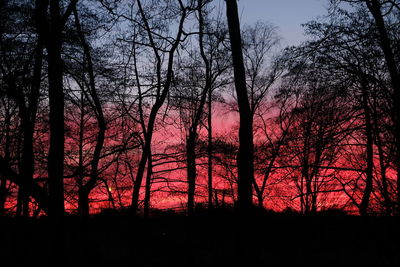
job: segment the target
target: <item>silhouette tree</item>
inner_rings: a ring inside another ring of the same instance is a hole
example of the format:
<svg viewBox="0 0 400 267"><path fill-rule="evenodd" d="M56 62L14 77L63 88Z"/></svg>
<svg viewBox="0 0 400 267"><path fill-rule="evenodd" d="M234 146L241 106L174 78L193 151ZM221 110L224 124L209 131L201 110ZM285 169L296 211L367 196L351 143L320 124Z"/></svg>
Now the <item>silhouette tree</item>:
<svg viewBox="0 0 400 267"><path fill-rule="evenodd" d="M187 173L188 183L188 212L191 216L194 211L196 182L197 178L196 161L198 157L196 150L196 146L199 140L199 132L202 123L203 125L206 103L208 97L208 142L207 146L208 160L208 179L207 183L208 191L208 202L210 209L212 205L212 122L210 118L211 112L212 91L220 87L224 84L224 80L221 76L226 72L230 65L228 61L223 59L221 55L225 49L223 45L225 38L225 29L218 17L213 18L208 14L210 13L208 5L211 1L198 1L197 11L198 13L198 45L195 49L189 56L186 63L182 61L184 70L183 69L182 78L177 79L177 83L181 83L177 98L180 98L176 104L182 115L185 129L187 129L186 148ZM215 27L211 26L214 22L219 24Z"/></svg>
<svg viewBox="0 0 400 267"><path fill-rule="evenodd" d="M81 214L85 216L89 215L89 204L88 200L90 192L92 191L96 184L99 178L98 173L99 162L104 143L106 127L106 124L101 103L99 98L97 94L97 90L95 81L94 70L90 48L87 42L83 32L81 26L78 14L76 7L74 7L73 10L76 27L79 38L84 51L84 55L86 59L87 63L88 72L89 80L89 93L92 100L93 109L95 110L96 118L99 130L97 136L96 143L91 164L91 171L90 178L85 185L81 185L79 193L79 209Z"/></svg>
<svg viewBox="0 0 400 267"><path fill-rule="evenodd" d="M396 145L396 165L398 177L397 178L397 206L400 207L400 157L398 151L400 151L400 125L399 121L400 107L399 103L400 95L400 73L398 69L398 58L396 55L396 48L398 45L397 27L392 27L390 26L398 24L398 15L400 3L397 1L363 0L352 1L346 0L342 1L331 1L335 3L346 2L365 5L368 9L373 18L376 28L379 45L383 53L386 65L388 71L393 92L392 109L392 115L394 127L393 131L394 133Z"/></svg>
<svg viewBox="0 0 400 267"><path fill-rule="evenodd" d="M231 45L235 83L240 118L239 139L239 148L237 156L238 178L238 196L237 205L238 209L244 212L252 207L252 184L254 180L254 159L253 130L252 126L253 122L246 85L246 80L242 48L242 42L237 4L236 0L226 0L226 10L230 40Z"/></svg>
<svg viewBox="0 0 400 267"><path fill-rule="evenodd" d="M162 77L163 73L162 67L163 67L162 55L165 50L160 45L162 44L156 42L161 37L157 34L157 39L155 39L153 31L150 27L149 20L141 3L141 1L137 1L140 17L143 24L139 27L143 27L147 35L148 42L148 46L153 50L154 56L156 59L156 98L153 106L152 106L146 128L142 129L144 134L144 144L140 162L134 183L131 206L133 212L137 212L139 201L139 196L146 164L151 151L151 144L156 120L158 112L164 103L170 88L173 77L173 66L175 53L179 45L182 41L183 35L183 29L185 20L188 15L189 6L185 6L184 1L178 1L178 8L179 24L175 37L166 53L167 57L167 69L164 77ZM172 8L172 6L167 6L170 4L166 2L167 8Z"/></svg>
<svg viewBox="0 0 400 267"><path fill-rule="evenodd" d="M322 73L329 75L329 79L325 79L330 87L336 88L342 98L343 93L347 94L349 110L354 110L354 114L350 116L348 122L352 120L357 123L363 122L358 129L353 127L354 123L349 124L348 133L359 135L356 139L365 146L365 151L362 151L364 162L348 162L355 165L354 171L358 173L360 168L364 176L361 195L359 191L360 176L355 180L352 195L344 189L352 201L359 209L361 214L366 215L369 209L375 181L374 174L375 165L374 154L374 143L377 142L379 152L382 182L385 186L380 185L386 207L390 201L387 191L387 185L381 140L379 134L374 137L374 127L379 127L372 119L378 115L373 113L373 108L371 102L374 94L374 101L384 101L377 99L388 92L387 88L381 85L386 83L384 76L385 71L382 67L379 46L376 39L370 36L376 36L375 28L371 26L372 22L368 17L365 9L359 9L351 13L340 9L331 15L334 19L327 23L311 22L307 28L310 34L317 38L304 46L302 52L313 64L300 63L297 67L305 69L309 68L319 70L317 74L306 74L312 77L320 77ZM379 115L386 118L390 117L390 113L383 112ZM344 185L350 182L339 181ZM352 149L346 152L357 151ZM354 145L348 144L349 148ZM359 203L356 199L360 198Z"/></svg>
<svg viewBox="0 0 400 267"><path fill-rule="evenodd" d="M29 196L31 188L33 185L34 165L33 138L42 74L43 48L42 39L36 38L33 27L26 27L30 24L29 19L34 13L34 7L28 3L24 2L18 3L9 3L3 7L3 12L11 11L4 17L4 21L8 27L1 27L8 38L2 39L1 44L3 50L2 67L2 76L4 83L5 94L8 98L7 103L11 100L17 104L20 123L22 142L21 156L19 164L19 176L18 183L19 188L17 210L17 214L25 216L29 216ZM9 142L6 137L6 151L3 163L5 167L5 172L11 171L7 145ZM25 41L19 37L24 35L30 37ZM28 57L26 53L31 53L34 57ZM11 125L11 121L7 122L9 128ZM22 18L20 20L16 19L18 15ZM43 200L45 192L41 193ZM9 64L14 61L14 66ZM28 68L32 64L34 68ZM19 151L16 147L14 150Z"/></svg>
<svg viewBox="0 0 400 267"><path fill-rule="evenodd" d="M277 35L273 26L267 23L258 22L253 26L247 26L243 32L243 49L246 74L246 80L248 91L248 95L252 117L254 121L253 132L257 133L257 119L261 120L261 125L265 126L264 114L266 110L270 110L267 103L272 92L272 88L283 72L282 63L280 59L274 57L274 50L279 42L279 38ZM263 205L264 194L271 169L279 152L279 144L277 150L262 162L263 176L260 187L255 178L253 184L258 201L258 205L261 209ZM264 163L270 159L269 165ZM266 131L264 133L268 135Z"/></svg>
<svg viewBox="0 0 400 267"><path fill-rule="evenodd" d="M56 217L61 217L64 213L64 191L63 187L64 153L64 103L63 80L63 61L61 55L63 40L62 34L64 27L78 0L72 0L63 14L61 12L60 1L56 0L48 1L35 1L36 11L37 29L39 37L43 42L48 54L48 67L49 93L49 107L50 143L48 159L49 191L50 203L50 213Z"/></svg>

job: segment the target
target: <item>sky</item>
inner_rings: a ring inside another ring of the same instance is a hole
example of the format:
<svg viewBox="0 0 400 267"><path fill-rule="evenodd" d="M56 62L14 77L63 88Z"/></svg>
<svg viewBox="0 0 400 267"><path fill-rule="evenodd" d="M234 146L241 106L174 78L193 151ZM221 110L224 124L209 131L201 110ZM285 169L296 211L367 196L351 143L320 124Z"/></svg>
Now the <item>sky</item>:
<svg viewBox="0 0 400 267"><path fill-rule="evenodd" d="M264 21L271 22L278 27L279 33L283 40L283 45L296 45L305 39L303 34L304 32L301 24L309 21L323 15L327 15L327 9L329 5L329 0L238 0L239 8L239 12L242 24L251 24L259 20Z"/></svg>

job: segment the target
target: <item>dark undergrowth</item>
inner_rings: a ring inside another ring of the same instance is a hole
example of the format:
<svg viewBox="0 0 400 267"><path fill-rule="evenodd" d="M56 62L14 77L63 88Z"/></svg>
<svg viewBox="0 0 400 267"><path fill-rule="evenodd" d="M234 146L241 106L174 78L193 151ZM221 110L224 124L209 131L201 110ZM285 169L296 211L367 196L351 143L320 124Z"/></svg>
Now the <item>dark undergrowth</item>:
<svg viewBox="0 0 400 267"><path fill-rule="evenodd" d="M270 211L254 212L244 217L236 214L230 210L215 211L210 213L200 209L195 216L190 217L171 211L167 212L153 211L152 216L148 218L130 216L126 214L107 211L84 220L76 216L66 216L62 222L55 222L45 217L34 219L0 218L0 266L227 266L310 266L342 266L346 265L400 266L400 217L367 217L351 216L335 211L311 215L299 215L293 212L275 213Z"/></svg>

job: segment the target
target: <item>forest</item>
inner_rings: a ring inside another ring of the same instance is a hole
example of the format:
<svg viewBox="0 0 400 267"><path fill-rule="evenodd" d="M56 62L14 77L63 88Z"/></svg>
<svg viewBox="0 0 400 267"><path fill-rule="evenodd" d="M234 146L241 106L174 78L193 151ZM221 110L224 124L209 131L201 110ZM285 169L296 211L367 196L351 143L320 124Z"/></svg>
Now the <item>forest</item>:
<svg viewBox="0 0 400 267"><path fill-rule="evenodd" d="M8 226L1 227L0 250L14 258L20 249L38 257L40 248L31 248L32 242L38 242L61 258L59 246L80 250L75 256L97 255L97 266L102 262L100 250L94 248L97 236L109 231L103 238L105 244L130 244L133 236L141 240L132 245L143 258L142 266L177 266L161 259L175 252L170 244L183 250L187 261L193 260L190 248L211 245L207 237L218 239L224 248L218 256L207 254L202 258L214 262L198 262L184 266L222 266L230 250L230 241L249 244L255 239L269 239L280 244L286 240L302 239L312 247L319 242L337 245L353 233L345 225L359 231L346 249L352 250L368 264L368 244L383 245L374 263L398 263L400 200L400 0L327 0L327 12L303 25L306 40L295 46L283 46L278 25L265 21L242 24L237 0L0 0L0 222ZM273 247L254 249L240 246L237 250L244 253L241 262L265 262L249 256L277 250ZM254 232L250 236L241 232L237 240L229 235L245 217L250 219L242 227ZM115 229L130 227L134 229L148 229L151 235L130 233L125 236ZM286 229L285 225L294 220L312 236ZM76 248L73 237L65 239L68 233L77 233L86 241ZM261 231L264 220L270 229L281 229L282 237L276 233L269 235ZM325 231L326 227L341 234L321 237L313 231ZM123 245L114 245L121 258L130 257ZM158 256L154 262L147 261L152 248ZM14 227L18 236L15 241L7 229ZM191 229L183 238L179 227ZM217 216L215 225L208 221L207 216ZM315 260L321 262L328 256L322 253ZM282 259L277 257L266 262L281 263ZM200 229L204 227L204 237L192 228ZM5 247L5 239L15 245ZM220 233L217 226L228 228ZM236 262L232 257L225 263ZM250 221L256 222L253 230ZM339 226L331 221L332 216Z"/></svg>

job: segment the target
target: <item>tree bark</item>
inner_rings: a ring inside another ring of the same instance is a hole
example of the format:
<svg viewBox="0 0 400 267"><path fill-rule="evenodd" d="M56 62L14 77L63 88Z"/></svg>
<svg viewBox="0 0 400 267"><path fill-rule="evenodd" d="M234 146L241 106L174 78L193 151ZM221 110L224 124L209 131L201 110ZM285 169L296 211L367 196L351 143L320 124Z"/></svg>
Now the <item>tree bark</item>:
<svg viewBox="0 0 400 267"><path fill-rule="evenodd" d="M188 190L187 200L188 214L189 216L193 215L194 211L194 206L195 186L197 173L196 172L196 162L195 147L195 143L196 133L191 132L188 137L186 146L187 168Z"/></svg>
<svg viewBox="0 0 400 267"><path fill-rule="evenodd" d="M208 164L207 168L208 182L208 208L211 209L213 208L213 175L212 171L213 165L213 145L212 141L213 139L212 118L212 90L209 90L208 95L208 120L207 118L208 124L208 141L207 150Z"/></svg>
<svg viewBox="0 0 400 267"><path fill-rule="evenodd" d="M383 52L391 80L391 84L393 88L394 92L393 97L393 109L394 131L396 146L396 153L397 185L397 206L399 214L400 212L400 74L399 70L397 66L396 59L394 53L392 49L393 46L387 30L381 8L382 7L380 1L376 0L366 0L366 4L369 10L373 16L376 24L380 39L380 45Z"/></svg>
<svg viewBox="0 0 400 267"><path fill-rule="evenodd" d="M386 172L387 167L386 167L385 163L383 146L382 141L380 134L380 128L378 122L378 114L376 108L373 113L374 132L375 140L378 152L379 158L380 173L382 182L381 191L384 202L385 209L386 215L390 216L392 212L391 209L391 201L389 195L388 188L388 184Z"/></svg>
<svg viewBox="0 0 400 267"><path fill-rule="evenodd" d="M20 172L22 176L31 183L33 183L34 169L34 146L33 142L38 100L39 96L43 55L43 46L41 40L39 39L35 54L34 71L32 79L31 93L29 96L29 104L27 108L25 106L24 99L20 106L21 122L21 127L23 131L23 139L21 161L20 168ZM29 192L24 184L18 194L20 198L21 193L22 209L22 216L27 217L29 216Z"/></svg>
<svg viewBox="0 0 400 267"><path fill-rule="evenodd" d="M365 125L365 134L367 139L366 148L366 163L367 165L365 170L366 178L366 182L361 203L360 204L360 215L364 216L368 215L368 209L370 198L371 192L372 194L373 184L373 137L371 117L370 110L368 103L368 95L367 82L364 77L361 78L362 102L362 106L364 111Z"/></svg>
<svg viewBox="0 0 400 267"><path fill-rule="evenodd" d="M82 199L82 197L84 197L82 190L83 190L84 174L83 159L84 133L84 127L85 129L84 120L85 113L84 108L84 95L83 88L81 88L80 103L80 113L81 111L80 118L79 132L78 149L78 173L77 177L78 191L78 214L79 214L84 217L86 212L90 208L84 208L85 203Z"/></svg>
<svg viewBox="0 0 400 267"><path fill-rule="evenodd" d="M152 155L150 150L150 153L148 157L147 170L146 181L145 190L144 209L144 217L148 217L150 208L151 191L152 179L152 168L153 170L152 161Z"/></svg>
<svg viewBox="0 0 400 267"><path fill-rule="evenodd" d="M64 191L63 180L64 158L64 103L63 80L63 62L61 57L62 37L62 28L60 10L60 3L56 0L50 0L50 21L49 34L45 39L47 40L46 44L48 55L48 69L49 91L49 103L50 109L49 113L50 135L50 145L48 159L49 192L50 200L50 211L52 216L58 217L62 217L64 213Z"/></svg>
<svg viewBox="0 0 400 267"><path fill-rule="evenodd" d="M239 211L244 211L249 210L252 206L252 183L254 179L254 158L253 131L252 126L253 120L247 93L244 63L243 58L241 37L237 3L236 0L226 0L227 15L229 32L232 54L234 73L236 91L240 117L239 140L239 148L237 156L238 180L238 194L237 207Z"/></svg>

